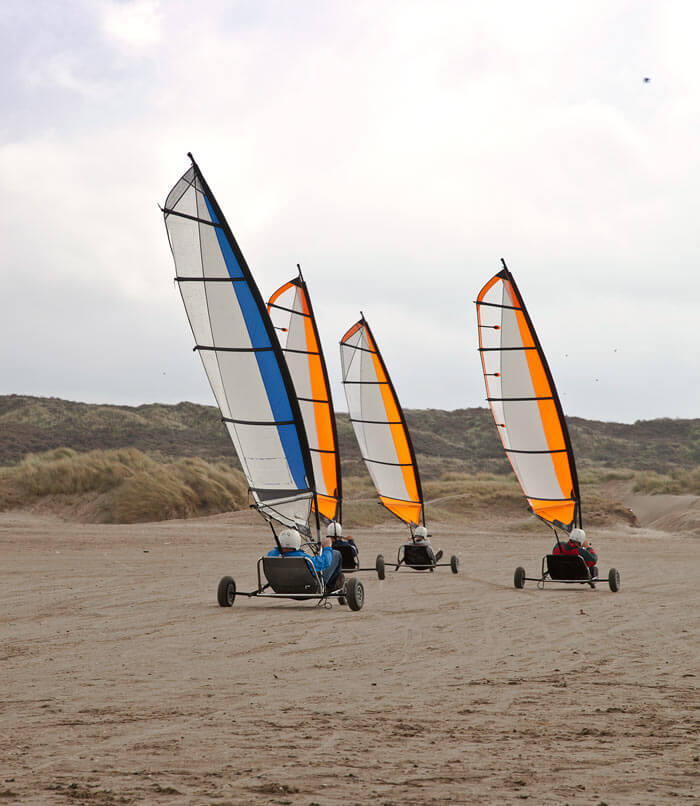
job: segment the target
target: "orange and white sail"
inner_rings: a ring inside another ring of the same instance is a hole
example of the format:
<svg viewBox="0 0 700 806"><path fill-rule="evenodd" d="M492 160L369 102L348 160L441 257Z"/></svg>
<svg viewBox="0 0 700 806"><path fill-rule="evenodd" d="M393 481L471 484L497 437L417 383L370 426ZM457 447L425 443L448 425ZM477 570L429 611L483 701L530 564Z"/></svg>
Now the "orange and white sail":
<svg viewBox="0 0 700 806"><path fill-rule="evenodd" d="M368 324L363 317L343 335L340 346L343 381L349 414L361 452L382 504L398 518L412 526L424 523L423 499L421 485L414 452L404 415L382 358Z"/></svg>
<svg viewBox="0 0 700 806"><path fill-rule="evenodd" d="M281 286L268 300L268 310L284 353L301 411L312 461L316 490L313 508L326 521L341 520L342 495L340 462L334 412L327 371L314 315L307 287L300 270L298 276Z"/></svg>
<svg viewBox="0 0 700 806"><path fill-rule="evenodd" d="M551 525L569 530L575 526L581 527L580 495L574 456L562 408L547 361L520 293L504 261L503 270L490 279L479 293L476 301L480 352L488 401L504 448L533 513Z"/></svg>

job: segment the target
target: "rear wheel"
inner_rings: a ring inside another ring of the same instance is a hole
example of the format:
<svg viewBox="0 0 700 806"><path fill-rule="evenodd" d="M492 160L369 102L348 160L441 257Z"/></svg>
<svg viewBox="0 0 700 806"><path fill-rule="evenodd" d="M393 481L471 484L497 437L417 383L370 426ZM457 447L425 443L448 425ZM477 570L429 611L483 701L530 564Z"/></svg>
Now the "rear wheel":
<svg viewBox="0 0 700 806"><path fill-rule="evenodd" d="M380 580L384 580L386 574L385 567L385 563L383 555L379 554L376 559L376 571Z"/></svg>
<svg viewBox="0 0 700 806"><path fill-rule="evenodd" d="M452 555L450 561L450 566L453 574L457 574L459 570L459 559L457 555Z"/></svg>
<svg viewBox="0 0 700 806"><path fill-rule="evenodd" d="M346 583L345 596L349 608L354 611L358 611L363 608L364 600L364 588L362 582L354 576Z"/></svg>
<svg viewBox="0 0 700 806"><path fill-rule="evenodd" d="M521 589L524 587L526 574L524 567L517 567L514 574L514 585L516 588Z"/></svg>
<svg viewBox="0 0 700 806"><path fill-rule="evenodd" d="M217 591L217 596L218 602L221 607L231 607L235 601L236 593L236 587L234 579L230 576L225 576L220 580Z"/></svg>
<svg viewBox="0 0 700 806"><path fill-rule="evenodd" d="M608 578L609 586L612 592L618 592L621 586L620 575L618 570L612 567L609 571Z"/></svg>

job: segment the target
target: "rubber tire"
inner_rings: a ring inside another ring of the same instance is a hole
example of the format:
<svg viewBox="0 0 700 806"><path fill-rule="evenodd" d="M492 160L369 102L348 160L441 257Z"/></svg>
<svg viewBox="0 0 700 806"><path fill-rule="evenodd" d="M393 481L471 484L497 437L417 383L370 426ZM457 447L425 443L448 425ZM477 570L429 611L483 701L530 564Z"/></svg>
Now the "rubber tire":
<svg viewBox="0 0 700 806"><path fill-rule="evenodd" d="M524 567L517 567L514 574L514 584L515 588L520 589L524 588L526 573Z"/></svg>
<svg viewBox="0 0 700 806"><path fill-rule="evenodd" d="M459 559L457 555L452 555L450 561L450 566L453 574L457 574L459 571Z"/></svg>
<svg viewBox="0 0 700 806"><path fill-rule="evenodd" d="M349 609L353 611L359 611L363 607L365 595L364 594L364 587L361 581L353 576L346 584L345 595Z"/></svg>
<svg viewBox="0 0 700 806"><path fill-rule="evenodd" d="M383 555L379 554L376 559L376 570L379 580L384 580L386 575L385 563Z"/></svg>
<svg viewBox="0 0 700 806"><path fill-rule="evenodd" d="M218 604L222 607L231 607L234 603L236 595L236 587L234 579L230 576L223 576L218 585L217 594Z"/></svg>
<svg viewBox="0 0 700 806"><path fill-rule="evenodd" d="M342 606L346 605L347 601L345 595L339 595L338 598L338 604Z"/></svg>
<svg viewBox="0 0 700 806"><path fill-rule="evenodd" d="M621 584L619 571L615 568L611 568L608 575L608 579L610 590L613 592L617 592L621 589Z"/></svg>

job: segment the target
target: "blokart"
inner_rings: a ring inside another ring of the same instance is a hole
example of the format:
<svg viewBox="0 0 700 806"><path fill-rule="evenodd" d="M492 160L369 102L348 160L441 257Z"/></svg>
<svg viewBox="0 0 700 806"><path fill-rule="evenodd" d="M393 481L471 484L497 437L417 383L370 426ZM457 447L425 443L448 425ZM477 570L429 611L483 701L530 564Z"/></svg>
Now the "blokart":
<svg viewBox="0 0 700 806"><path fill-rule="evenodd" d="M411 534L411 543L404 544L398 548L396 563L387 562L382 554L377 555L375 569L380 580L385 579L387 566L397 571L402 567L416 571L425 571L432 572L438 567L450 567L454 574L459 573L459 559L457 555L452 555L449 562L440 563L443 553L439 550L436 556L429 544L418 542L414 533Z"/></svg>
<svg viewBox="0 0 700 806"><path fill-rule="evenodd" d="M364 605L364 588L361 581L356 578L347 579L339 588L331 589L325 583L321 574L303 557L279 557L263 556L257 560L257 588L251 592L239 591L232 576L223 576L218 584L217 599L220 607L232 607L237 596L280 599L291 599L299 601L315 601L320 605L329 604L329 600L336 599L339 604L348 606L350 610L359 611ZM305 544L305 547L315 547L316 544Z"/></svg>
<svg viewBox="0 0 700 806"><path fill-rule="evenodd" d="M526 581L536 582L538 588L543 589L546 582L553 582L565 584L573 584L588 585L593 589L597 583L606 581L600 577L597 567L588 568L583 558L576 555L549 554L542 558L541 573L539 577L527 577L525 569L521 566L517 567L514 574L514 586L519 589L523 588ZM620 591L621 584L619 571L615 568L611 568L608 573L607 581L611 591L616 592Z"/></svg>

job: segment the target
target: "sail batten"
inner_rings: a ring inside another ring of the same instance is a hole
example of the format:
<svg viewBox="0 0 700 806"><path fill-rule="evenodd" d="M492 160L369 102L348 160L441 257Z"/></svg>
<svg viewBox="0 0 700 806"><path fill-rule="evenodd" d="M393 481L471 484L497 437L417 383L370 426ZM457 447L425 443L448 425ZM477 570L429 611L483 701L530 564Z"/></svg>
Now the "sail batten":
<svg viewBox="0 0 700 806"><path fill-rule="evenodd" d="M506 454L534 514L552 525L569 529L581 524L580 496L574 457L563 412L549 367L519 290L505 263L504 268L482 288L476 300L480 354L488 401Z"/></svg>
<svg viewBox="0 0 700 806"><path fill-rule="evenodd" d="M274 292L268 301L267 308L273 323L281 349L287 364L299 404L314 469L316 497L312 507L318 516L326 521L342 520L342 489L340 463L334 411L325 361L307 286L299 269L299 274Z"/></svg>
<svg viewBox="0 0 700 806"><path fill-rule="evenodd" d="M176 278L199 354L226 427L242 466L254 504L264 517L289 526L308 523L314 487L313 468L300 413L289 374L261 296L239 246L197 164L192 159L192 166L175 185L165 202L163 212L176 270Z"/></svg>
<svg viewBox="0 0 700 806"><path fill-rule="evenodd" d="M424 523L423 497L416 459L404 415L382 358L368 324L363 317L346 332L340 343L343 383L350 419L364 460L382 504L400 520L413 525Z"/></svg>

